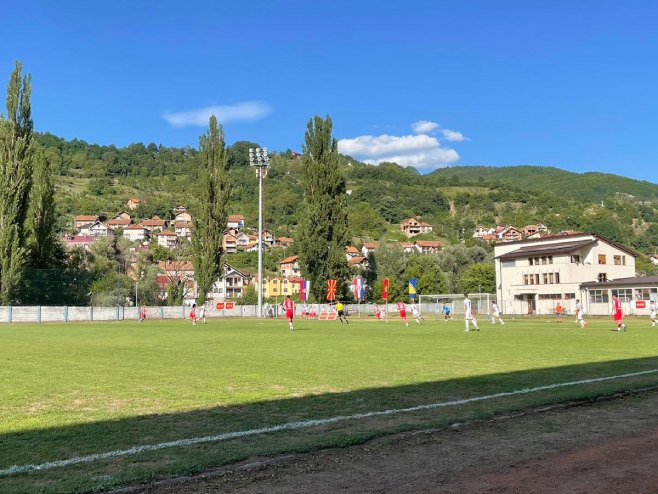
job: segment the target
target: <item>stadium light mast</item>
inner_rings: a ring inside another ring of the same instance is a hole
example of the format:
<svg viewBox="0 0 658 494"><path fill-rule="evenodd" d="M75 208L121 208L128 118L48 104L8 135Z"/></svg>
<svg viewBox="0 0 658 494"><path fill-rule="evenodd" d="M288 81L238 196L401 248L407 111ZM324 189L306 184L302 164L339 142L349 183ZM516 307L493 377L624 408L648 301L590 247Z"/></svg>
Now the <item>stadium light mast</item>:
<svg viewBox="0 0 658 494"><path fill-rule="evenodd" d="M263 238L263 181L267 174L267 169L269 165L269 160L267 148L249 148L249 161L250 165L255 167L259 181L259 221L258 244L258 298L257 317L261 319L262 315L263 274L262 252Z"/></svg>

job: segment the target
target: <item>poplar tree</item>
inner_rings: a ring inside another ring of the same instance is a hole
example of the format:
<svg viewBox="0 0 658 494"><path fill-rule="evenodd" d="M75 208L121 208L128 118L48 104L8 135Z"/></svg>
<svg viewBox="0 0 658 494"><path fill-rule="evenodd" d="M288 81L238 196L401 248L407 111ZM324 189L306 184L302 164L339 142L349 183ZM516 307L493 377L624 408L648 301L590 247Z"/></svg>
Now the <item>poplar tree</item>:
<svg viewBox="0 0 658 494"><path fill-rule="evenodd" d="M21 280L27 258L25 226L32 178L32 163L34 152L32 141L33 123L31 117L30 97L31 93L31 76L21 76L22 66L20 62L16 62L8 84L6 100L6 115L0 115L0 304L9 304L14 300L17 288Z"/></svg>
<svg viewBox="0 0 658 494"><path fill-rule="evenodd" d="M213 284L222 274L223 266L223 233L227 226L227 206L230 196L230 185L227 171L228 167L228 158L226 150L222 125L218 126L216 118L213 114L210 118L208 132L200 137L200 146L199 195L200 205L193 219L192 244L195 275L199 291L198 303L203 304Z"/></svg>
<svg viewBox="0 0 658 494"><path fill-rule="evenodd" d="M349 276L349 268L345 255L345 249L349 241L346 200L346 181L339 169L339 163L336 138L332 138L332 121L328 115L326 119L316 116L308 121L303 149L302 168L302 175L304 190L304 216L301 222L299 237L300 250L299 261L306 278L310 280L311 292L319 302L326 298L327 279L337 279L339 287Z"/></svg>
<svg viewBox="0 0 658 494"><path fill-rule="evenodd" d="M57 218L55 200L55 190L52 177L52 166L46 159L43 153L38 153L34 161L34 167L33 182L30 199L30 206L28 220L30 261L31 267L41 269L50 269L62 266L65 256L62 243L58 239L56 230Z"/></svg>

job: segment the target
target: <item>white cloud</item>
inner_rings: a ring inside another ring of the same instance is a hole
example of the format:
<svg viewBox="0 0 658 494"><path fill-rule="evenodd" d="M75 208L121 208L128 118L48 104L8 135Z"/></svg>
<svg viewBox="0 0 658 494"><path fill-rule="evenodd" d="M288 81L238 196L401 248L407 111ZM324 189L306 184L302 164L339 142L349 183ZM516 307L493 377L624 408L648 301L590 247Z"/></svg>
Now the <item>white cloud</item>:
<svg viewBox="0 0 658 494"><path fill-rule="evenodd" d="M455 142L459 142L464 141L469 139L460 132L448 129L444 129L443 128L442 133L444 137L447 141Z"/></svg>
<svg viewBox="0 0 658 494"><path fill-rule="evenodd" d="M196 126L203 127L207 126L211 115L215 115L217 119L220 123L225 123L233 121L253 121L261 119L268 115L272 110L271 106L265 102L253 101L248 102L243 102L232 105L215 105L184 112L172 112L166 113L162 116L167 122L173 126L178 128L190 126Z"/></svg>
<svg viewBox="0 0 658 494"><path fill-rule="evenodd" d="M415 134L427 134L439 127L439 124L431 121L422 120L416 122L411 125L411 127Z"/></svg>
<svg viewBox="0 0 658 494"><path fill-rule="evenodd" d="M425 170L431 170L446 166L459 160L459 155L455 150L442 147L436 137L422 135L394 136L390 135L370 136L360 136L353 139L342 139L338 141L339 152L343 153L370 164L378 164L382 162L395 162L403 166L411 166Z"/></svg>

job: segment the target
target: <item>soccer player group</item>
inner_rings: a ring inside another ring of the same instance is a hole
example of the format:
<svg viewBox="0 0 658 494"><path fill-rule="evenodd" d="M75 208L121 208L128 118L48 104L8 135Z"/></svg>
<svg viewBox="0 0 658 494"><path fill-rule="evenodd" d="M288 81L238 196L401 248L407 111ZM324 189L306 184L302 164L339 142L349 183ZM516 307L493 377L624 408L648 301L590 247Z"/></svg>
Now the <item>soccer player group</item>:
<svg viewBox="0 0 658 494"><path fill-rule="evenodd" d="M465 293L463 302L465 326L465 332L469 332L471 324L475 332L480 330L472 311L472 303L467 293ZM627 331L627 327L623 320L623 314L621 302L617 296L613 294L613 316L618 332ZM289 294L282 304L289 326L290 332L294 331L293 323L295 304ZM577 298L575 309L576 322L584 329L588 324L584 319L584 313L582 303ZM496 302L492 302L490 314L491 323L505 325ZM407 310L407 304L400 300L396 303L399 315L404 324L408 327ZM652 328L657 325L657 305L655 300L651 300L649 305L651 324ZM344 305L338 301L335 306L338 318L341 323L349 324L344 309ZM417 324L421 325L422 317L417 304L412 304L411 308L413 317ZM196 304L193 304L189 314L190 319L195 326L197 318ZM561 323L562 308L559 302L555 310L557 321ZM140 323L146 319L146 306L141 306L139 314ZM446 321L452 317L449 307L445 305L443 311ZM199 317L206 323L205 304L200 309ZM385 319L386 315L378 307L376 314L378 319Z"/></svg>

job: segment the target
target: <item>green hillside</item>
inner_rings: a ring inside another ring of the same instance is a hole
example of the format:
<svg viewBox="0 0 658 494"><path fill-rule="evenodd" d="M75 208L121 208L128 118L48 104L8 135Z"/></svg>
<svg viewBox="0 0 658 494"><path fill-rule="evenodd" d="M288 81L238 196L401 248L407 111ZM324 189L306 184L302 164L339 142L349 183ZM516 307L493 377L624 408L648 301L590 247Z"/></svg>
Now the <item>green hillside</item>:
<svg viewBox="0 0 658 494"><path fill-rule="evenodd" d="M427 176L440 183L445 181L453 185L464 182L477 184L488 183L502 183L509 184L521 189L538 192L559 190L562 196L575 199L598 200L603 200L610 196L618 193L631 195L639 199L658 199L658 184L647 181L640 181L616 175L593 172L578 174L553 167L535 166L522 166L490 167L484 166L459 166L440 169Z"/></svg>
<svg viewBox="0 0 658 494"><path fill-rule="evenodd" d="M596 232L645 252L654 252L658 244L658 185L609 174L593 173L578 174L550 167L517 166L513 167L480 167L464 166L441 169L424 176L413 168L385 162L377 166L362 163L348 156L340 156L340 166L347 179L350 232L355 242L403 239L397 224L413 215L436 226L430 238L452 243L470 239L475 225L493 226L507 223L520 227L529 224L544 223L553 231L572 229ZM194 210L197 199L197 150L190 148L180 148L138 143L121 148L89 144L80 140L68 141L49 134L38 134L37 138L47 158L58 172L57 183L61 230L69 229L74 214L94 214L110 217L124 209L128 197L139 197L146 203L134 212L135 219L146 218L156 214L165 219L170 218L173 207L181 203ZM267 228L276 234L294 237L304 211L300 160L292 158L290 151L271 153L271 166L265 184L265 219ZM245 215L247 226L255 227L257 222L257 179L248 162L248 149L259 144L240 141L228 147L232 188L231 213Z"/></svg>

